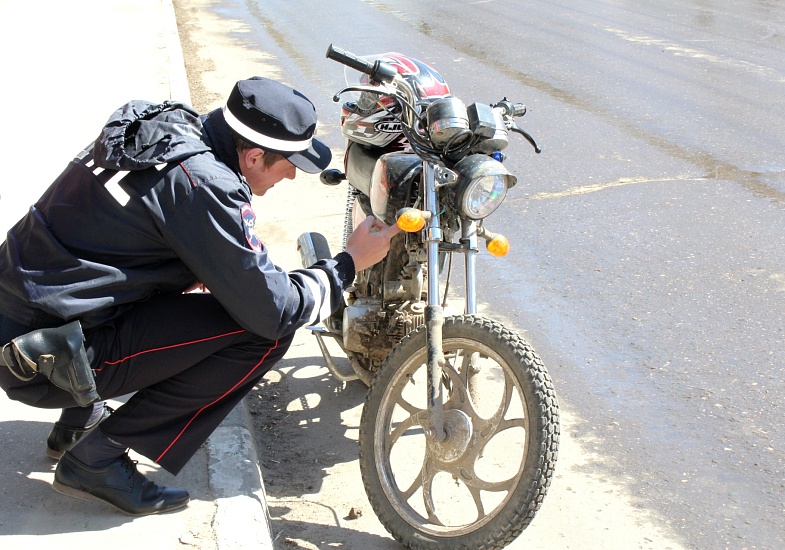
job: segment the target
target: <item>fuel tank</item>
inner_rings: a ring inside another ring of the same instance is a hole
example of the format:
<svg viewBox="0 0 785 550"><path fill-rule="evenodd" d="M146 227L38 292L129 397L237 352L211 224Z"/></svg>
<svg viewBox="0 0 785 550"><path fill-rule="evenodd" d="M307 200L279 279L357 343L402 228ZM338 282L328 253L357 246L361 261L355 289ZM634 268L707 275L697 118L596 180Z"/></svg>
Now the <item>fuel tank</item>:
<svg viewBox="0 0 785 550"><path fill-rule="evenodd" d="M399 209L409 205L413 185L417 182L422 170L422 161L417 155L410 153L393 152L381 155L376 162L374 167L370 185L370 196L371 208L374 215L388 225L396 223L396 213Z"/></svg>
<svg viewBox="0 0 785 550"><path fill-rule="evenodd" d="M354 142L349 141L346 152L345 161L345 168L346 178L353 187L358 190L367 197L370 195L370 190L372 175L376 162L383 153L383 150L376 148L369 148Z"/></svg>

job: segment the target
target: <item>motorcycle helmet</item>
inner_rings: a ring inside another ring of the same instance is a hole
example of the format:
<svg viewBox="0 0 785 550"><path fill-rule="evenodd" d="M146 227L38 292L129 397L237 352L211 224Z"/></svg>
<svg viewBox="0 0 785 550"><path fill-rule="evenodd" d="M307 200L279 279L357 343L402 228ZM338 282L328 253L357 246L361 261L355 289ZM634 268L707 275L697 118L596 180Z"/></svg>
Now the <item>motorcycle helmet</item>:
<svg viewBox="0 0 785 550"><path fill-rule="evenodd" d="M394 115L399 115L399 106L389 98L362 91L355 100L343 104L341 119L341 131L347 139L367 145L388 150L395 150L405 148L406 140L402 132L400 123ZM399 74L410 83L416 94L419 105L438 99L450 96L450 88L439 73L423 62L394 52L364 57L371 61L378 59L396 68ZM347 75L347 82L364 85L369 84L367 75L351 71L355 77L351 78Z"/></svg>

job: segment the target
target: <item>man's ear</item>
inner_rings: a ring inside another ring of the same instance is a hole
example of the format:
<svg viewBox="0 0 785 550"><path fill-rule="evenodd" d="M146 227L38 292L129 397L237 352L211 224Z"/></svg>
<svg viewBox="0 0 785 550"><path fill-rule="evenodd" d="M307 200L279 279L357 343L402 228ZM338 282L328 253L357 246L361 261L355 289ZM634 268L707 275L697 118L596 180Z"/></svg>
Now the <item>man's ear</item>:
<svg viewBox="0 0 785 550"><path fill-rule="evenodd" d="M254 167L257 163L262 162L264 155L264 150L260 148L250 148L239 152L242 164L248 167Z"/></svg>

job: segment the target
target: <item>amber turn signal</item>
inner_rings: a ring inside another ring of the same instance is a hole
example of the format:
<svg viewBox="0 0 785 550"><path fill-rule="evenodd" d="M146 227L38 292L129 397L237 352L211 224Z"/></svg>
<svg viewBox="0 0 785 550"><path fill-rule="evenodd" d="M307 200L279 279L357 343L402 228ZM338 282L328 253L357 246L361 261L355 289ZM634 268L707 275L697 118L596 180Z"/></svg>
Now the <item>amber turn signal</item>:
<svg viewBox="0 0 785 550"><path fill-rule="evenodd" d="M510 244L507 238L504 235L498 234L493 237L493 238L486 242L487 249L493 256L498 257L503 257L509 252Z"/></svg>
<svg viewBox="0 0 785 550"><path fill-rule="evenodd" d="M413 208L405 208L398 211L397 216L397 225L402 231L409 232L415 232L420 231L424 227L427 220L426 212Z"/></svg>

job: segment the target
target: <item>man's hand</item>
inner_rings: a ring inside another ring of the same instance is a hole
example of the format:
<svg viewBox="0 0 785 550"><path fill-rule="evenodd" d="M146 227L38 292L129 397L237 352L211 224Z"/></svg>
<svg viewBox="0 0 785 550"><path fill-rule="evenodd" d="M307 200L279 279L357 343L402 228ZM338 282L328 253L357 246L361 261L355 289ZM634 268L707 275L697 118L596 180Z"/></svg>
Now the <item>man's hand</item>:
<svg viewBox="0 0 785 550"><path fill-rule="evenodd" d="M395 225L387 226L372 216L368 216L353 232L348 239L345 251L352 256L357 272L366 269L382 260L388 253L390 246L390 239L401 230Z"/></svg>

